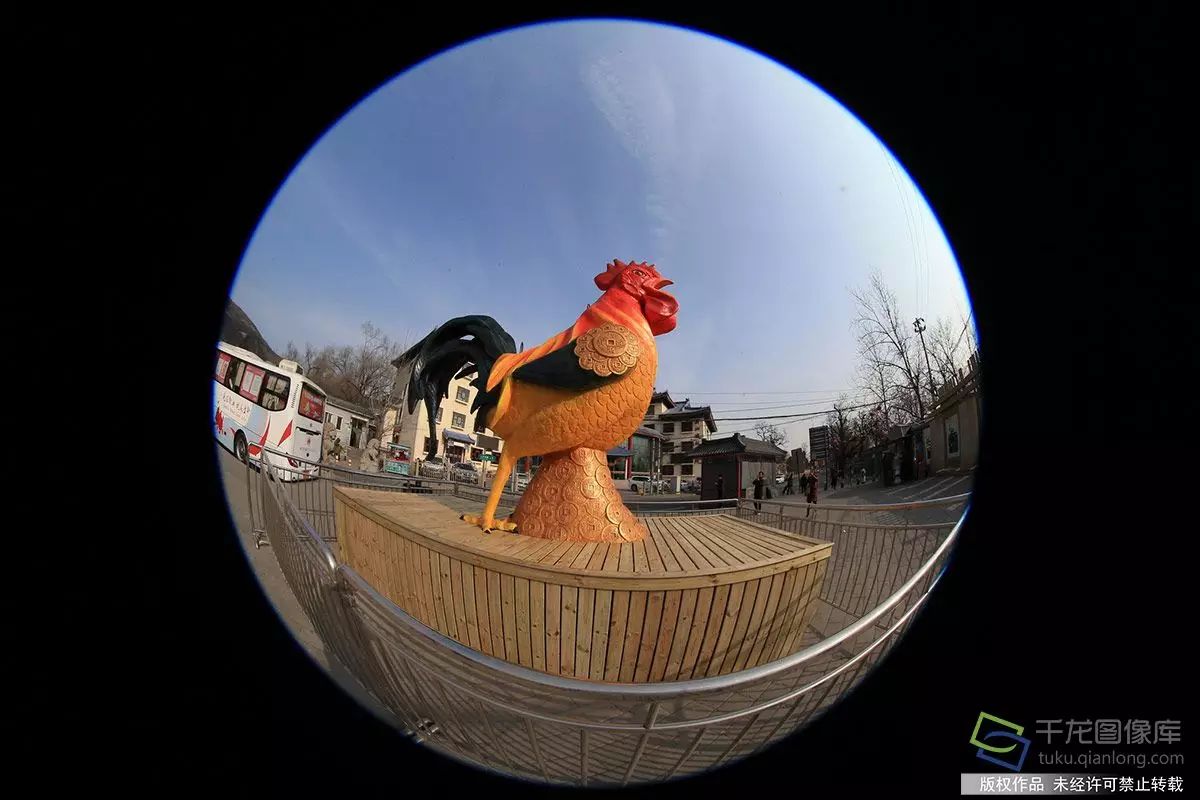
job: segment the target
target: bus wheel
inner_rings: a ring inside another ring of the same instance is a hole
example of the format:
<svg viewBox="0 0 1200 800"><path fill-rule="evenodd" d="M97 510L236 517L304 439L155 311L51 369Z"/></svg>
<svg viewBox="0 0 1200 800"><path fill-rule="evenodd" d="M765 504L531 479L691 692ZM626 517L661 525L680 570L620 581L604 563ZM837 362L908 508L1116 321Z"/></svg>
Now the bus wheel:
<svg viewBox="0 0 1200 800"><path fill-rule="evenodd" d="M240 432L238 432L235 437L235 456L243 463L248 463L248 454L246 441L244 435Z"/></svg>

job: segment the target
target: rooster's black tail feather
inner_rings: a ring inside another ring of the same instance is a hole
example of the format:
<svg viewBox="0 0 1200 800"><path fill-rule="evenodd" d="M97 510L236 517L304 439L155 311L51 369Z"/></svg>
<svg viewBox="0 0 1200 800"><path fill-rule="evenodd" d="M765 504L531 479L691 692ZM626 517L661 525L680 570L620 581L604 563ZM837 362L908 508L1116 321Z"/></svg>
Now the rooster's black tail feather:
<svg viewBox="0 0 1200 800"><path fill-rule="evenodd" d="M401 369L412 366L407 395L407 411L413 413L419 401L424 401L429 421L430 456L437 453L436 425L435 416L439 400L448 396L450 380L475 374L476 378L470 384L478 390L471 411L484 414L499 402L499 389L486 391L487 379L496 360L503 354L517 352L514 340L494 319L479 314L451 319L437 328L393 362Z"/></svg>

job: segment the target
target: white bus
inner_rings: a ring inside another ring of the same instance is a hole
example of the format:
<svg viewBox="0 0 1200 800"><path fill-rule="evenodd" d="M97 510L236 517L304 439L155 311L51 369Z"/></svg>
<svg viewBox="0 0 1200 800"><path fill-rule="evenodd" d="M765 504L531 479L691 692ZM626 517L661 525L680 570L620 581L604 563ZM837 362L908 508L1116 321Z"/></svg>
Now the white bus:
<svg viewBox="0 0 1200 800"><path fill-rule="evenodd" d="M217 440L243 461L262 459L264 446L297 458L319 463L322 445L325 393L312 381L302 376L296 363L287 359L274 366L246 349L219 342L214 377L214 423ZM267 453L268 462L281 468L280 476L287 480L318 477L319 469L315 465Z"/></svg>

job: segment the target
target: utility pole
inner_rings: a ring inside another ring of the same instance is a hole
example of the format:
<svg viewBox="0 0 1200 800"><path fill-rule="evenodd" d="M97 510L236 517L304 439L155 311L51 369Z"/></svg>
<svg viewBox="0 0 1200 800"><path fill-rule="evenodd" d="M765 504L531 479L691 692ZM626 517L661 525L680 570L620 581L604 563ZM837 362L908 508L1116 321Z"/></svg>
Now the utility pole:
<svg viewBox="0 0 1200 800"><path fill-rule="evenodd" d="M936 388L934 385L928 352L923 334L927 327L923 318L917 318L914 322L914 331L918 333L920 337L927 364L927 372L930 384L931 394L931 404L936 401Z"/></svg>
<svg viewBox="0 0 1200 800"><path fill-rule="evenodd" d="M929 379L931 392L931 406L930 410L932 418L932 411L937 399L936 394L936 389L933 380L929 356L923 333L927 329L923 318L917 318L914 322L914 329L919 334L926 360L927 368L927 374ZM930 468L930 455L924 446L923 441L924 461L927 473Z"/></svg>

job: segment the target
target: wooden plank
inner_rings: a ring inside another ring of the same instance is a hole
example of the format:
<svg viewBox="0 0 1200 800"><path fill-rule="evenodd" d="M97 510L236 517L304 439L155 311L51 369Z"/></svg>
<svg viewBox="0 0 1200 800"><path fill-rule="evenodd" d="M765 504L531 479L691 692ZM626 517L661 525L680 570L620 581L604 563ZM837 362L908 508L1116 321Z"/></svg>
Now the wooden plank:
<svg viewBox="0 0 1200 800"><path fill-rule="evenodd" d="M438 631L448 634L449 622L446 615L440 572L440 555L437 551L430 549L427 552L427 566L430 577L432 595Z"/></svg>
<svg viewBox="0 0 1200 800"><path fill-rule="evenodd" d="M464 602L464 595L461 567L461 562L454 560L449 560L452 603L458 634L458 641L470 647L470 637Z"/></svg>
<svg viewBox="0 0 1200 800"><path fill-rule="evenodd" d="M675 561L684 572L703 569L709 565L701 559L699 564L684 547L671 530L664 526L661 530L661 536L656 540L659 550L665 562L668 558L668 551Z"/></svg>
<svg viewBox="0 0 1200 800"><path fill-rule="evenodd" d="M480 640L480 632L475 594L475 580L473 565L458 563L460 572L459 577L461 586L463 606L469 646L477 650L483 651Z"/></svg>
<svg viewBox="0 0 1200 800"><path fill-rule="evenodd" d="M555 546L543 552L539 559L539 563L546 565L553 565L557 563L559 558L575 543L568 541L562 541L555 544Z"/></svg>
<svg viewBox="0 0 1200 800"><path fill-rule="evenodd" d="M596 589L580 589L578 591L576 639L575 678L588 678L591 670L591 651L594 632L593 625Z"/></svg>
<svg viewBox="0 0 1200 800"><path fill-rule="evenodd" d="M657 539L652 536L641 541L642 549L646 555L648 568L647 571L652 574L664 573L668 570L657 543Z"/></svg>
<svg viewBox="0 0 1200 800"><path fill-rule="evenodd" d="M682 604L682 592L678 591L666 592L661 618L659 625L659 632L655 647L655 651L647 681L655 682L663 680L680 615Z"/></svg>
<svg viewBox="0 0 1200 800"><path fill-rule="evenodd" d="M747 565L772 558L777 554L761 548L748 539L737 537L730 532L717 525L707 525L702 527L697 526L697 535L705 538L713 548L719 548L728 555L730 564Z"/></svg>
<svg viewBox="0 0 1200 800"><path fill-rule="evenodd" d="M707 523L714 528L722 530L741 540L751 541L756 545L777 554L793 550L796 545L796 536L775 530L765 530L761 527L732 517L723 516L707 518Z"/></svg>
<svg viewBox="0 0 1200 800"><path fill-rule="evenodd" d="M709 618L709 622L693 674L696 678L717 674L724 655L724 648L731 637L738 610L741 589L735 597L735 591L741 584L717 586ZM720 640L721 636L726 636L725 645Z"/></svg>
<svg viewBox="0 0 1200 800"><path fill-rule="evenodd" d="M531 654L532 668L545 671L546 667L546 630L545 605L546 585L540 581L529 581L529 603Z"/></svg>
<svg viewBox="0 0 1200 800"><path fill-rule="evenodd" d="M619 568L619 573L630 573L634 572L634 558L635 546L630 544L621 545L620 553Z"/></svg>
<svg viewBox="0 0 1200 800"><path fill-rule="evenodd" d="M497 655L492 645L490 603L488 593L487 570L479 567L473 567L473 576L475 584L475 594L476 616L479 627L479 634L480 650L490 655Z"/></svg>
<svg viewBox="0 0 1200 800"><path fill-rule="evenodd" d="M804 568L805 576L805 587L800 600L800 612L796 616L796 624L794 630L790 632L785 647L785 654L790 654L798 649L802 640L804 628L811 618L815 606L814 602L818 596L830 560L826 559Z"/></svg>
<svg viewBox="0 0 1200 800"><path fill-rule="evenodd" d="M677 680L685 657L685 652L695 624L699 589L688 589L680 592L680 604L676 622L674 626L673 637L668 650L664 671L659 678L655 678L652 671L652 680Z"/></svg>
<svg viewBox="0 0 1200 800"><path fill-rule="evenodd" d="M560 558L555 566L560 567L573 567L574 563L579 557L587 543L577 542L572 542Z"/></svg>
<svg viewBox="0 0 1200 800"><path fill-rule="evenodd" d="M574 587L564 586L562 590L560 674L572 677L575 673L576 647L576 630L578 611L579 590Z"/></svg>
<svg viewBox="0 0 1200 800"><path fill-rule="evenodd" d="M430 618L429 626L439 631L444 630L444 619L440 618L438 612L440 605L436 600L434 592L434 586L430 566L430 560L434 552L428 548L420 547L417 555L423 589Z"/></svg>
<svg viewBox="0 0 1200 800"><path fill-rule="evenodd" d="M514 583L515 600L514 607L516 621L517 643L517 653L518 661L522 666L533 667L532 652L530 614L530 582L523 578L515 578Z"/></svg>
<svg viewBox="0 0 1200 800"><path fill-rule="evenodd" d="M724 652L719 674L726 674L733 671L739 654L745 642L746 634L753 612L753 607L757 598L759 581L755 580L742 584L743 592L740 600L736 622L732 629L732 635Z"/></svg>
<svg viewBox="0 0 1200 800"><path fill-rule="evenodd" d="M459 642L465 644L466 640L465 635L460 637L458 630L458 616L456 612L450 562L450 558L442 554L438 554L436 563L439 573L444 616L446 621L446 627L444 631L447 635Z"/></svg>
<svg viewBox="0 0 1200 800"><path fill-rule="evenodd" d="M754 582L755 594L753 606L743 602L743 614L746 618L747 624L741 637L742 645L739 650L736 659L733 663L731 671L740 671L746 668L748 661L759 631L764 622L765 614L770 592L772 579L767 576Z"/></svg>
<svg viewBox="0 0 1200 800"><path fill-rule="evenodd" d="M607 548L607 554L602 568L604 572L617 573L620 569L620 562L622 550L624 549L623 545L619 543L610 543Z"/></svg>
<svg viewBox="0 0 1200 800"><path fill-rule="evenodd" d="M796 611L795 603L798 598L796 591L796 587L799 569L793 569L784 574L784 580L778 605L772 616L772 622L765 642L760 664L775 660L782 638L782 634L789 626Z"/></svg>
<svg viewBox="0 0 1200 800"><path fill-rule="evenodd" d="M770 534L731 518L721 518L713 517L710 523L712 527L719 530L740 541L745 541L762 551L774 556L790 553L804 548L803 543L799 544L794 540L785 538L786 534Z"/></svg>
<svg viewBox="0 0 1200 800"><path fill-rule="evenodd" d="M603 680L606 667L610 626L610 616L612 611L613 591L609 590L595 590L595 602L591 636L590 663L588 678L592 680Z"/></svg>
<svg viewBox="0 0 1200 800"><path fill-rule="evenodd" d="M725 567L730 565L726 561L713 551L695 535L683 525L681 520L664 519L664 524L671 532L677 541L685 548L693 562L699 567Z"/></svg>
<svg viewBox="0 0 1200 800"><path fill-rule="evenodd" d="M645 682L649 676L658 639L666 592L661 591L647 592L646 609L633 680L637 682Z"/></svg>
<svg viewBox="0 0 1200 800"><path fill-rule="evenodd" d="M551 674L560 674L561 646L561 585L547 583L545 601L546 623L546 643L545 647L546 671Z"/></svg>
<svg viewBox="0 0 1200 800"><path fill-rule="evenodd" d="M747 662L747 666L755 666L761 663L764 648L772 628L778 624L776 613L779 607L779 601L786 578L786 574L776 574L770 580L770 589L764 615L755 634L754 644Z"/></svg>
<svg viewBox="0 0 1200 800"><path fill-rule="evenodd" d="M600 543L594 542L586 542L578 552L573 561L568 565L574 569L587 569L590 562Z"/></svg>
<svg viewBox="0 0 1200 800"><path fill-rule="evenodd" d="M633 543L632 551L633 571L637 574L645 574L650 573L651 569L647 554L647 540L643 539Z"/></svg>
<svg viewBox="0 0 1200 800"><path fill-rule="evenodd" d="M650 572L680 572L683 568L670 547L661 528L656 528L655 535L645 541L647 555L650 560Z"/></svg>
<svg viewBox="0 0 1200 800"><path fill-rule="evenodd" d="M619 677L620 682L633 682L640 650L641 639L648 597L646 592L634 591L629 593L630 597L630 604L622 653Z"/></svg>
<svg viewBox="0 0 1200 800"><path fill-rule="evenodd" d="M608 643L603 680L613 682L619 680L625 639L625 633L630 613L630 591L614 591L613 595L609 627ZM632 553L632 548L627 549Z"/></svg>
<svg viewBox="0 0 1200 800"><path fill-rule="evenodd" d="M429 615L424 602L424 594L421 590L420 575L417 559L418 546L412 541L400 537L402 545L402 552L405 564L405 573L406 587L410 600L409 610L420 620L428 625Z"/></svg>
<svg viewBox="0 0 1200 800"><path fill-rule="evenodd" d="M515 578L511 575L500 573L502 616L503 634L506 660L519 664L515 607Z"/></svg>
<svg viewBox="0 0 1200 800"><path fill-rule="evenodd" d="M596 547L593 550L590 558L584 568L595 571L603 571L604 564L608 554L609 545L605 543L596 543Z"/></svg>
<svg viewBox="0 0 1200 800"><path fill-rule="evenodd" d="M499 658L507 658L505 642L505 633L502 606L501 574L491 570L486 570L492 654Z"/></svg>
<svg viewBox="0 0 1200 800"><path fill-rule="evenodd" d="M712 587L706 587L698 589L694 619L689 636L683 659L678 672L677 679L682 680L690 679L699 659L702 645L707 637L712 607L717 590ZM726 587L726 597L728 592ZM713 640L715 644L715 634Z"/></svg>

